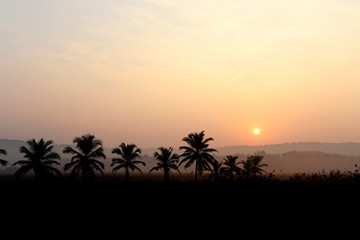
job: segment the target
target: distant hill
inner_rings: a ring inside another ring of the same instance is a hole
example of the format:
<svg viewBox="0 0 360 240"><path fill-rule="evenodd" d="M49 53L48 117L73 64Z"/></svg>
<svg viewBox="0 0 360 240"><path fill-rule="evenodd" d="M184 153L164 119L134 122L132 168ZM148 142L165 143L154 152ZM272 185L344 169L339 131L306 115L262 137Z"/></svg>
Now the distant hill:
<svg viewBox="0 0 360 240"><path fill-rule="evenodd" d="M216 159L221 160L227 155L235 155L239 156L239 160L244 160L248 156L252 154L264 155L264 162L270 166L265 170L285 173L304 172L315 172L325 170L349 170L353 171L355 164L360 165L360 143L330 143L308 142L301 142L299 143L290 143L256 146L233 146L221 147L217 149L219 152L215 154ZM23 145L27 145L25 141L0 139L0 148L4 149L8 152L8 156L0 156L13 164L17 160L23 159L23 155L19 151L19 147ZM148 173L151 168L156 165L156 161L152 156L157 149L152 147L151 149L142 149L142 160L146 162L147 166L141 168L144 173ZM60 154L62 158L60 162L63 165L71 160L71 155L62 153L64 147L69 145L54 145L54 151ZM110 162L114 156L111 152L111 148L104 148L107 158L105 162L105 172L111 172ZM0 167L0 175L6 173L11 174L17 169L13 167ZM184 172L183 167L180 167L181 172ZM178 148L173 150L179 153Z"/></svg>
<svg viewBox="0 0 360 240"><path fill-rule="evenodd" d="M325 153L338 154L350 156L360 156L360 143L346 142L348 143L332 143L310 142L292 142L294 143L274 144L269 145L249 146L227 146L218 148L219 154L223 155L236 154L236 153L249 154L260 151L264 151L267 153L274 153L278 154L287 152L292 151L320 151Z"/></svg>
<svg viewBox="0 0 360 240"><path fill-rule="evenodd" d="M319 151L291 151L283 153L276 153L270 154L263 151L253 153L253 154L260 155L264 156L264 163L268 164L268 168L263 169L269 172L276 171L274 172L278 174L287 173L303 173L320 172L324 171L328 172L332 170L349 171L355 171L355 164L360 165L360 156L349 156L337 154L326 153ZM243 160L251 154L235 154L240 158L237 158Z"/></svg>
<svg viewBox="0 0 360 240"><path fill-rule="evenodd" d="M289 173L300 172L312 172L336 170L345 171L343 170L353 171L355 168L355 164L360 165L360 143L346 142L348 143L332 143L310 142L295 142L291 143L251 146L227 146L218 148L218 155L224 156L230 154L239 156L239 159L246 159L246 157L252 154L256 154L264 156L264 160L263 161L269 165L267 171L275 170L277 172Z"/></svg>

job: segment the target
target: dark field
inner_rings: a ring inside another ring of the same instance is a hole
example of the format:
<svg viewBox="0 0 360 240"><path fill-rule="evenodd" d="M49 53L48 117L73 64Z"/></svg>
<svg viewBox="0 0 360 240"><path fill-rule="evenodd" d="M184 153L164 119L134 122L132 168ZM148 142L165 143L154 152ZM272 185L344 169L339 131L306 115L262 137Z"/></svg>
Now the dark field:
<svg viewBox="0 0 360 240"><path fill-rule="evenodd" d="M30 179L17 180L10 178L4 178L0 180L1 200L2 206L13 207L18 209L23 207L24 202L44 209L48 208L71 209L79 211L98 207L103 211L124 211L129 211L132 207L119 209L119 206L138 206L131 211L150 212L154 209L173 207L178 210L195 209L200 205L199 211L217 206L221 209L225 209L230 206L235 210L247 211L250 206L260 206L261 211L267 212L288 210L297 211L301 209L313 209L335 211L340 211L354 207L360 206L360 183L354 180L329 181L315 182L290 179L286 180L252 179L243 179L235 181L211 182L201 179L196 184L189 175L166 183L161 181L161 177L150 180L143 177L133 177L131 181L124 183L121 179L101 178L89 181L74 180L66 178L61 178L40 182Z"/></svg>
<svg viewBox="0 0 360 240"><path fill-rule="evenodd" d="M45 182L30 180L1 179L0 184L1 193L2 221L14 229L31 226L33 232L39 226L67 238L71 231L79 236L91 237L95 234L103 239L111 238L118 231L130 231L134 236L157 237L164 229L172 235L185 237L195 233L199 236L233 236L232 232L256 230L256 236L266 236L273 231L285 232L291 230L298 236L318 232L327 234L334 230L338 231L358 224L357 218L360 204L360 184L352 181L317 183L265 180L256 179L232 182L215 182L202 181L195 183L190 179L165 183L158 181L146 181L142 178L128 182L111 179L98 179L91 181L76 181L65 178L61 178Z"/></svg>

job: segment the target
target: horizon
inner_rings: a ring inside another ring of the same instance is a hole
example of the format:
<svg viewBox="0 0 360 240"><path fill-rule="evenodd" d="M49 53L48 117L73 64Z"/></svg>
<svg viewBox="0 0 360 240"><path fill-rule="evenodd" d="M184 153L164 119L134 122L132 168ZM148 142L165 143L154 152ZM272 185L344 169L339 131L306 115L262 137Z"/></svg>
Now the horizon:
<svg viewBox="0 0 360 240"><path fill-rule="evenodd" d="M358 45L360 38L360 2L349 0L290 1L278 0L271 1L255 0L200 1L136 0L129 1L57 0L46 1L38 0L3 0L0 4L0 62L2 69L0 73L1 90L0 97L2 118L0 126L0 138L15 139L45 139L64 144L72 142L73 138L89 133L102 140L105 146L117 146L122 142L133 143L144 148L155 148L161 146L182 146L181 139L191 133L205 130L205 137L213 137L210 147L241 146L256 146L297 142L360 142L360 103L357 98L360 87L360 70L356 64L360 59L360 49Z"/></svg>
<svg viewBox="0 0 360 240"><path fill-rule="evenodd" d="M216 146L212 146L212 148L218 149L222 148L243 147L264 147L282 145L294 145L299 144L297 145L306 144L360 144L360 142L328 142L310 141L306 142L302 141L298 142L287 142L272 144L247 145L232 145ZM179 148L181 146L185 145L185 143L181 144L177 145L179 146L170 146L160 145L156 147L142 147L137 145L139 148L147 150L152 149L157 149L161 147L171 147L175 150ZM12 139L0 138L0 141L17 141L26 142L33 139L35 138L25 140L23 139ZM72 143L58 143L54 141L53 142L54 145L70 145L74 146L74 144ZM118 147L121 143L121 142L116 146L111 146L105 145L103 142L103 148L105 148L109 149ZM53 139L44 139L44 140L48 141ZM37 138L39 139L34 139L37 141L41 139L42 138ZM130 142L126 144L137 144L135 143L130 143ZM100 138L97 139L101 140Z"/></svg>

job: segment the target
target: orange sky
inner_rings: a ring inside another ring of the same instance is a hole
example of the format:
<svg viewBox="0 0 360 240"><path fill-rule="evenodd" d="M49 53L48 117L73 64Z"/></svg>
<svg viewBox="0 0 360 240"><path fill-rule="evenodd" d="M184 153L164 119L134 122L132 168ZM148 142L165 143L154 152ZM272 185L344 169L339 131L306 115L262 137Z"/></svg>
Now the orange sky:
<svg viewBox="0 0 360 240"><path fill-rule="evenodd" d="M360 141L360 103L359 99L360 81L360 69L357 65L360 61L360 2L349 0L313 0L295 1L279 0L269 1L261 0L247 1L229 0L199 1L134 0L130 1L60 0L47 1L5 0L0 2L0 109L1 113L0 138L18 139L43 138L51 139L58 143L70 143L75 136L90 133L103 140L105 146L114 147L124 141L134 143L141 147L178 146L182 144L181 139L191 132L205 130L206 135L215 139L213 146L266 144L299 141L312 141L333 142ZM253 133L254 128L259 128L262 133L256 137Z"/></svg>

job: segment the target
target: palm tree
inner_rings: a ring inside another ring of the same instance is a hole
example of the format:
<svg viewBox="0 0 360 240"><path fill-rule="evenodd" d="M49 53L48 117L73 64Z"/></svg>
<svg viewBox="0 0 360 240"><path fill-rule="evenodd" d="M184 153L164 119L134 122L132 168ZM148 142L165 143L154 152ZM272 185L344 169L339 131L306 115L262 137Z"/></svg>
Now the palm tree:
<svg viewBox="0 0 360 240"><path fill-rule="evenodd" d="M234 174L240 174L241 170L237 165L241 163L242 162L236 162L236 161L238 158L238 156L235 156L229 155L224 159L225 163L224 161L225 168L224 166L223 169L222 169L225 175L229 176L229 177L232 182Z"/></svg>
<svg viewBox="0 0 360 240"><path fill-rule="evenodd" d="M188 134L188 137L185 137L181 140L186 142L189 146L181 146L179 150L185 150L183 154L179 156L185 158L180 162L179 167L182 163L186 162L185 169L191 166L195 161L195 182L197 182L197 177L198 173L201 176L203 170L211 170L210 165L213 160L214 162L214 157L209 153L213 152L217 152L217 150L210 148L208 142L214 140L213 138L208 138L204 140L204 131L198 133L192 133Z"/></svg>
<svg viewBox="0 0 360 240"><path fill-rule="evenodd" d="M24 157L28 160L19 160L12 165L22 165L15 173L15 177L18 178L27 173L28 171L33 170L35 174L35 178L37 180L49 177L53 177L55 174L59 176L61 175L61 172L56 168L51 165L60 165L60 163L56 161L62 159L58 153L52 151L53 149L53 141L46 141L46 143L42 137L38 142L34 139L27 141L29 148L25 147L26 146L21 146L19 150L21 153L25 154Z"/></svg>
<svg viewBox="0 0 360 240"><path fill-rule="evenodd" d="M242 160L241 163L243 164L243 168L242 170L245 176L246 175L248 177L251 175L256 176L257 173L261 173L266 171L261 168L264 167L268 167L268 165L266 164L260 164L263 159L263 156L257 155L252 156L252 155L248 157L246 161Z"/></svg>
<svg viewBox="0 0 360 240"><path fill-rule="evenodd" d="M257 173L262 174L262 172L267 172L261 168L265 167L269 167L268 166L267 164L261 164L261 160L262 161L264 157L260 155L255 155L253 156L247 157L251 159L253 166L252 165L253 170L252 171L255 177Z"/></svg>
<svg viewBox="0 0 360 240"><path fill-rule="evenodd" d="M146 166L145 162L134 159L140 158L141 150L142 149L138 148L135 144L129 144L121 143L118 148L114 148L111 152L120 155L120 158L113 158L112 161L111 166L118 165L112 169L114 174L117 171L122 168L125 168L125 181L128 181L129 175L129 167L134 173L134 170L138 170L141 174L143 174L139 167L135 166L138 164L143 164L141 165Z"/></svg>
<svg viewBox="0 0 360 240"><path fill-rule="evenodd" d="M246 160L241 160L240 164L241 163L243 164L242 173L247 177L248 177L253 174L253 164L252 159L248 157Z"/></svg>
<svg viewBox="0 0 360 240"><path fill-rule="evenodd" d="M76 150L68 146L63 150L63 153L70 153L74 155L71 160L71 162L64 165L64 170L66 171L71 169L70 175L74 177L79 176L77 175L82 175L83 179L95 177L95 171L100 172L104 177L104 163L97 159L103 158L101 159L106 159L102 145L102 140L96 139L94 135L87 134L80 137L74 138L73 142L76 146Z"/></svg>
<svg viewBox="0 0 360 240"><path fill-rule="evenodd" d="M223 175L223 170L222 166L223 162L221 161L219 162L218 160L214 159L215 160L211 162L211 166L212 166L210 170L212 172L209 175L210 181L212 180L216 182L220 180L222 173Z"/></svg>
<svg viewBox="0 0 360 240"><path fill-rule="evenodd" d="M172 174L171 169L177 170L180 174L180 172L178 169L177 164L179 160L179 155L175 153L174 154L172 153L173 149L172 147L168 148L159 147L160 153L155 151L154 155L154 159L158 160L157 166L152 168L149 173L150 173L154 170L162 170L164 173L164 182L167 182L169 179L169 174Z"/></svg>
<svg viewBox="0 0 360 240"><path fill-rule="evenodd" d="M8 162L8 161L1 159L0 160L0 165L2 166L6 166ZM7 156L5 155L7 155L7 151L3 149L0 149L0 154Z"/></svg>

